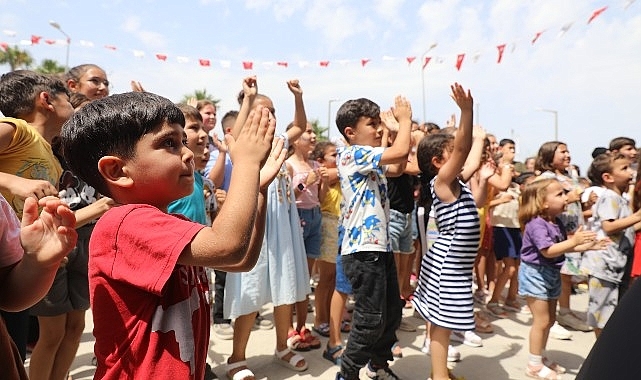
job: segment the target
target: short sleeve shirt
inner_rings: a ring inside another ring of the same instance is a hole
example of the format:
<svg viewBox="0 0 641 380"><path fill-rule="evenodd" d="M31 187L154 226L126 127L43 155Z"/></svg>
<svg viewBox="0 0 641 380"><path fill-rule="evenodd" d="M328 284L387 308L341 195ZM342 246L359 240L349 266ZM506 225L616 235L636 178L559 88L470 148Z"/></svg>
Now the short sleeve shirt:
<svg viewBox="0 0 641 380"><path fill-rule="evenodd" d="M0 193L0 268L12 265L21 260L23 256L23 249L20 242L20 224L14 211L2 195Z"/></svg>
<svg viewBox="0 0 641 380"><path fill-rule="evenodd" d="M556 223L552 223L540 217L535 217L526 224L523 234L523 238L521 252L521 261L531 264L551 266L560 269L564 261L564 255L553 258L547 258L541 254L541 250L546 249L555 244L566 240L566 234L558 218Z"/></svg>
<svg viewBox="0 0 641 380"><path fill-rule="evenodd" d="M345 255L361 251L373 251L386 252L391 250L388 234L389 208L389 201L387 193L387 181L385 175L385 168L380 165L380 161L385 148L355 145L339 149L337 160L337 166L343 199L341 206L341 213L339 231L342 237L341 246L341 253Z"/></svg>

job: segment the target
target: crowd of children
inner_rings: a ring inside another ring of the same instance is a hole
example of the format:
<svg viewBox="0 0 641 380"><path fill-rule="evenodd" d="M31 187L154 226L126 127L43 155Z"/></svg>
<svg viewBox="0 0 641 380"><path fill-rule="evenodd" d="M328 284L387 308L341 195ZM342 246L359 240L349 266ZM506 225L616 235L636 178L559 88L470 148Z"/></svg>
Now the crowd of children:
<svg viewBox="0 0 641 380"><path fill-rule="evenodd" d="M278 136L273 102L259 91L257 78L243 78L238 111L229 111L221 120L223 139L216 132L216 102L203 101L175 104L132 81L132 92L110 95L106 71L93 64L75 66L61 78L23 70L3 74L0 85L0 213L1 342L8 342L0 357L12 378L27 379L23 366L28 343L34 341L29 368L30 379L65 379L80 343L86 311L91 307L94 322L96 378L209 378L213 375L207 361L210 339L233 339L233 350L225 365L229 379L255 380L245 356L253 328L275 329L274 363L298 372L309 368L303 352L322 348L322 357L337 366L336 379L398 379L389 364L404 355L395 332L417 330L401 318L406 307L427 323L423 352L430 355L430 372L419 376L436 380L455 379L447 363L462 359L451 341L481 348L484 334L493 333L492 318L505 318L515 312L532 314L526 375L537 379L558 379L566 369L545 354L548 337L567 339L572 335L566 328L608 336L607 325L627 289L641 272L641 184L636 175L639 158L633 138L615 137L607 148L596 149L585 179L571 163L568 145L559 141L543 142L537 156L516 163L514 140L497 138L474 125L472 92L455 83L450 93L461 113L458 127L454 114L446 128L413 122L410 102L398 95L388 111L366 98L348 100L338 109L335 122L342 136L341 143L320 141L306 116L302 88L297 79L286 82L296 104L292 123ZM570 294L582 283L589 291L587 318L581 318L570 308ZM29 315L37 316L38 337L29 337ZM260 316L261 307L273 306L273 323ZM35 278L28 292L16 277ZM316 273L318 281L313 290L309 283ZM345 309L350 296L354 310ZM328 338L325 348L318 336Z"/></svg>

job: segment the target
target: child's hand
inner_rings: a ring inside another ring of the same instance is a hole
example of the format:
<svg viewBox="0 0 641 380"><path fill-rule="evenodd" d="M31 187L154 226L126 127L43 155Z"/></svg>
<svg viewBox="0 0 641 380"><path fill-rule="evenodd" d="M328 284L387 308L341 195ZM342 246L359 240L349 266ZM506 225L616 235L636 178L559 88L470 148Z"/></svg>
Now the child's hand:
<svg viewBox="0 0 641 380"><path fill-rule="evenodd" d="M275 130L275 122L268 109L262 106L258 106L257 108L251 111L240 132L236 140L229 134L225 136L228 149L231 159L235 166L239 164L247 163L252 165L257 163L261 168L267 159L272 148L272 143Z"/></svg>
<svg viewBox="0 0 641 380"><path fill-rule="evenodd" d="M452 97L462 111L472 111L473 107L473 99L470 90L465 91L461 85L457 83L451 86L452 92Z"/></svg>
<svg viewBox="0 0 641 380"><path fill-rule="evenodd" d="M399 124L392 111L393 110L388 110L384 111L381 111L380 114L381 121L387 129L388 129L392 132L398 132L399 128Z"/></svg>
<svg viewBox="0 0 641 380"><path fill-rule="evenodd" d="M187 105L191 106L195 108L197 107L198 102L197 98L192 96L193 97L189 97L187 101Z"/></svg>
<svg viewBox="0 0 641 380"><path fill-rule="evenodd" d="M327 183L328 183L329 179L329 173L326 167L322 166L321 166L318 171L320 177L322 182Z"/></svg>
<svg viewBox="0 0 641 380"><path fill-rule="evenodd" d="M254 76L250 76L243 79L243 84L242 82L244 96L248 98L249 99L254 98L257 94L258 93L257 86L257 78L254 74Z"/></svg>
<svg viewBox="0 0 641 380"><path fill-rule="evenodd" d="M398 95L395 99L395 104L393 108L392 106L392 111L395 119L399 122L404 122L411 121L412 113L411 105L409 101L405 97Z"/></svg>
<svg viewBox="0 0 641 380"><path fill-rule="evenodd" d="M222 189L216 189L214 195L219 206L220 207L225 202L226 196L226 191Z"/></svg>
<svg viewBox="0 0 641 380"><path fill-rule="evenodd" d="M77 240L77 234L75 228L76 220L74 214L67 205L63 204L60 199L51 196L43 198L38 201L32 198L25 199L21 228L20 238L26 257L36 261L39 265L48 266L58 266L68 253L75 247ZM39 216L38 212L38 206L43 207Z"/></svg>
<svg viewBox="0 0 641 380"><path fill-rule="evenodd" d="M287 151L284 147L284 140L278 137L274 142L272 150L267 160L260 171L260 190L264 192L279 172L287 156Z"/></svg>
<svg viewBox="0 0 641 380"><path fill-rule="evenodd" d="M58 196L58 189L49 182L45 180L36 180L19 177L15 177L8 186L8 191L21 199L32 197L36 200L48 196Z"/></svg>
<svg viewBox="0 0 641 380"><path fill-rule="evenodd" d="M445 127L448 128L456 128L456 121L457 121L455 113L454 115L453 113L447 121L446 120Z"/></svg>
<svg viewBox="0 0 641 380"><path fill-rule="evenodd" d="M131 87L133 92L145 92L145 90L142 85L139 81L132 80L130 83Z"/></svg>
<svg viewBox="0 0 641 380"><path fill-rule="evenodd" d="M483 181L487 181L491 176L495 174L496 170L496 167L493 161L488 161L483 164L479 170L479 175L481 180Z"/></svg>
<svg viewBox="0 0 641 380"><path fill-rule="evenodd" d="M576 231L572 237L575 246L583 244L592 243L596 242L596 232L595 232L588 230L584 230L584 226L579 226L579 227Z"/></svg>
<svg viewBox="0 0 641 380"><path fill-rule="evenodd" d="M287 85L289 89L294 95L295 96L302 96L303 93L299 83L299 80L295 79L287 81Z"/></svg>
<svg viewBox="0 0 641 380"><path fill-rule="evenodd" d="M213 144L217 149L219 152L223 153L227 153L228 151L227 145L226 145L225 141L221 140L218 139L218 137L217 133L213 133L212 140Z"/></svg>
<svg viewBox="0 0 641 380"><path fill-rule="evenodd" d="M473 128L473 138L475 139L484 140L486 137L486 132L484 128L483 128L479 125L474 125Z"/></svg>

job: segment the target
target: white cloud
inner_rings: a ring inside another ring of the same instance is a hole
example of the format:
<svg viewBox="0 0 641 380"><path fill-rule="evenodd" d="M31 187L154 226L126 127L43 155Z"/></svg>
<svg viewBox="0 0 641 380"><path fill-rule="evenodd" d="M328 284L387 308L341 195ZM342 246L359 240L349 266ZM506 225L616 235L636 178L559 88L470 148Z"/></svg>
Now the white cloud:
<svg viewBox="0 0 641 380"><path fill-rule="evenodd" d="M121 28L126 32L135 36L146 48L155 49L165 49L167 45L165 37L160 33L154 31L141 29L141 20L139 16L128 16L122 24Z"/></svg>

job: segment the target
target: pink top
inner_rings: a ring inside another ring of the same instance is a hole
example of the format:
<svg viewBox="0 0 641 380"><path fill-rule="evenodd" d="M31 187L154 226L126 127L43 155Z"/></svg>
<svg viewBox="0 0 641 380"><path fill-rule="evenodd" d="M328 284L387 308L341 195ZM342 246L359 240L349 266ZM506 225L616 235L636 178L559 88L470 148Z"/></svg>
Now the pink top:
<svg viewBox="0 0 641 380"><path fill-rule="evenodd" d="M0 193L0 247L2 247L0 257L0 268L15 264L22 259L24 252L20 242L20 223L14 211L4 197Z"/></svg>
<svg viewBox="0 0 641 380"><path fill-rule="evenodd" d="M320 181L320 176L318 175L316 180L314 183L307 185L305 189L301 191L300 195L296 199L296 207L300 209L311 209L320 206L320 203L318 193ZM311 172L306 168L300 167L292 160L288 160L287 163L292 166L293 174L292 183L295 188L301 183L305 185L307 177ZM321 165L317 162L311 160L307 162L313 169L317 171Z"/></svg>

